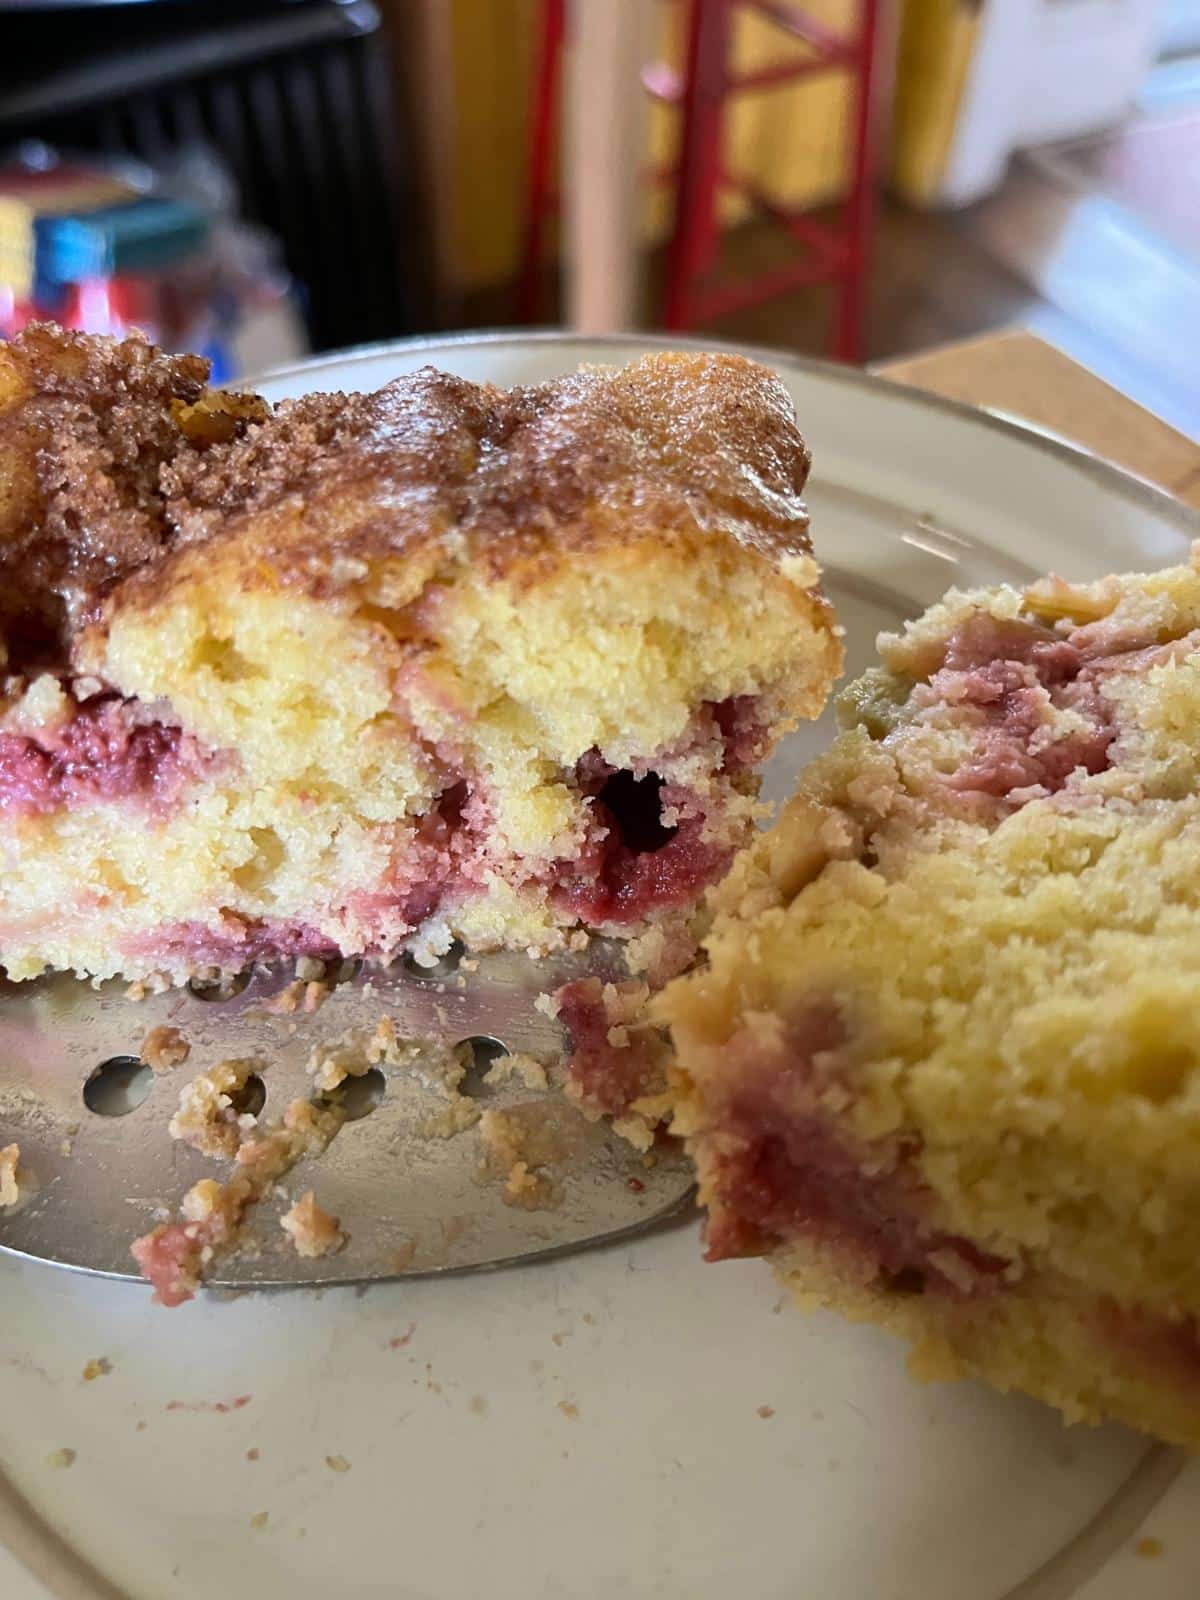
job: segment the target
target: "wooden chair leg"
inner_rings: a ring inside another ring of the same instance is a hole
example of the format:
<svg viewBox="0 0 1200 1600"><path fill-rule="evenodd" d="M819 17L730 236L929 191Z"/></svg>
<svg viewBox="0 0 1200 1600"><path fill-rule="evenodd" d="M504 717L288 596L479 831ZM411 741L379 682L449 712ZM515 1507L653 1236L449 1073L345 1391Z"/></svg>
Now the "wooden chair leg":
<svg viewBox="0 0 1200 1600"><path fill-rule="evenodd" d="M717 207L730 23L730 0L691 0L679 167L677 175L676 217L668 258L663 327L679 332L690 325L693 286L714 258L717 240Z"/></svg>

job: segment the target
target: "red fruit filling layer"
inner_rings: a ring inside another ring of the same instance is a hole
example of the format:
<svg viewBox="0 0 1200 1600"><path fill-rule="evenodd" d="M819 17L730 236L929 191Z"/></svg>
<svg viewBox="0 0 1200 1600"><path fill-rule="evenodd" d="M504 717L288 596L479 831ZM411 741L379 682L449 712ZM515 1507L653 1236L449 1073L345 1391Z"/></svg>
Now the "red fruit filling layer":
<svg viewBox="0 0 1200 1600"><path fill-rule="evenodd" d="M688 906L726 870L734 848L706 837L729 784L761 753L768 735L755 715L757 701L743 697L703 708L687 741L662 759L669 767L695 750L712 748L716 769L711 792L703 795L686 784L669 782L644 763L636 771L615 769L592 750L577 763L572 782L590 801L589 840L579 857L551 867L549 890L558 908L590 925L632 925L654 910ZM123 946L129 957L232 968L274 958L305 954L323 958L362 953L390 956L405 937L438 912L447 912L469 895L484 892L489 869L519 883L523 877L521 860L496 855L492 810L483 786L447 771L445 793L414 829L400 828L393 867L379 884L352 894L345 908L358 924L372 931L365 950L342 952L310 925L251 920L227 910L216 927L196 922L154 932ZM545 869L527 876L530 883L545 882Z"/></svg>
<svg viewBox="0 0 1200 1600"><path fill-rule="evenodd" d="M609 768L597 760L586 778L597 785L591 807L595 829L587 849L572 862L564 864L553 896L559 907L591 925L627 925L641 920L652 910L690 904L727 870L734 848L705 837L711 820L703 801L688 787L668 783L651 771L641 775ZM678 818L668 826L661 821L664 812Z"/></svg>
<svg viewBox="0 0 1200 1600"><path fill-rule="evenodd" d="M857 1262L863 1276L899 1293L937 1292L960 1298L1000 1287L1007 1263L961 1238L931 1228L924 1219L929 1201L913 1165L919 1146L914 1136L858 1147L825 1102L851 1099L839 1076L837 1056L847 1037L836 1006L811 1007L796 1017L772 1046L748 1034L730 1040L719 1086L710 1095L711 1116L702 1159L703 1176L710 1187L707 1259L714 1260L765 1253L794 1240L811 1239L835 1245Z"/></svg>
<svg viewBox="0 0 1200 1600"><path fill-rule="evenodd" d="M709 826L724 801L721 789L761 755L768 738L754 697L739 697L701 708L686 740L660 759L667 769L697 751L712 750L713 788L704 794L657 774L646 761L635 771L614 769L593 750L582 758L571 777L590 803L589 839L579 858L530 874L530 881L545 881L560 908L590 925L630 925L655 909L687 905L726 870L733 848L708 838ZM228 757L205 751L194 738L139 703L102 692L80 703L63 725L37 734L0 731L0 815L41 815L103 801L129 801L158 816L179 800L189 781ZM445 772L446 792L413 832L399 829L395 863L386 880L356 896L348 909L359 922L378 930L374 953L392 954L398 941L434 914L483 889L488 869L520 882L521 861L496 856L491 811L483 788L438 759ZM227 968L277 956L339 954L330 941L308 926L252 921L228 911L217 926L197 922L159 931L124 947L130 956L176 958Z"/></svg>
<svg viewBox="0 0 1200 1600"><path fill-rule="evenodd" d="M15 816L38 815L104 801L135 799L154 811L170 807L188 781L211 764L212 759L193 738L179 728L146 715L146 708L107 693L84 701L61 727L32 736L10 731L0 732L0 812Z"/></svg>

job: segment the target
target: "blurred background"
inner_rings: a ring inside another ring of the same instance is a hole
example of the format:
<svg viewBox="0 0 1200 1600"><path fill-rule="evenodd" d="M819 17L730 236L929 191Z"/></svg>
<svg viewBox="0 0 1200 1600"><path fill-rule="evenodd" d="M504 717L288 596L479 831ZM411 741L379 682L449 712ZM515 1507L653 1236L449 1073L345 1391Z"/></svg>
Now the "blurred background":
<svg viewBox="0 0 1200 1600"><path fill-rule="evenodd" d="M515 324L659 327L770 344L851 361L876 361L1012 324L1031 327L1186 432L1200 436L1200 403L1192 371L1200 321L1200 0L495 0L0 0L0 334L41 316L101 332L141 326L167 346L206 351L223 379L316 351L434 330Z"/></svg>

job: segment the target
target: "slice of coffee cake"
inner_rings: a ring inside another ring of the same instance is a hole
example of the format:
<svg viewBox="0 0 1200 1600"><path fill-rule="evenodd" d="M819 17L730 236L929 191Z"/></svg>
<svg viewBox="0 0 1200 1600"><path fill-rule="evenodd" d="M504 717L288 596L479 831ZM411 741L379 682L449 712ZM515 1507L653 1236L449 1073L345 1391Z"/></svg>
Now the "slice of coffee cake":
<svg viewBox="0 0 1200 1600"><path fill-rule="evenodd" d="M699 1168L712 1259L765 1252L798 1295L895 1329L915 1341L918 1369L931 1374L973 1373L1051 1401L1072 1418L1117 1417L1170 1440L1200 1444L1200 573L1196 565L1074 588L1060 581L949 597L902 633L880 639L881 662L842 697L847 731L809 770L775 828L740 856L719 891L708 968L676 981L659 1000L674 1035L676 1118Z"/></svg>
<svg viewBox="0 0 1200 1600"><path fill-rule="evenodd" d="M8 655L0 714L0 961L14 979L61 967L97 976L189 975L281 955L435 955L454 940L546 950L581 928L624 936L685 919L752 827L756 764L787 727L820 711L842 654L810 546L801 497L809 459L783 385L762 367L731 356L651 356L620 370L585 370L538 387L504 391L426 369L368 395L319 394L278 407L205 393L203 362L41 328L0 351L0 625Z"/></svg>

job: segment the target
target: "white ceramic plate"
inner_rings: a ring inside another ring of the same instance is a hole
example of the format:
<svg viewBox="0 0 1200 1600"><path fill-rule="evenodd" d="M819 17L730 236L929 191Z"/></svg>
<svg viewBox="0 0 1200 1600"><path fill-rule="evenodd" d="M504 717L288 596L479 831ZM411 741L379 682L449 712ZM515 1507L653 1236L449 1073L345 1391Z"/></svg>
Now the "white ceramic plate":
<svg viewBox="0 0 1200 1600"><path fill-rule="evenodd" d="M766 1268L751 1262L703 1266L692 1226L632 1245L492 1276L385 1286L367 1293L253 1295L164 1313L141 1290L0 1260L0 1533L37 1577L0 1551L0 1597L311 1600L361 1596L453 1600L477 1593L534 1600L625 1595L710 1600L735 1592L759 1600L1068 1600L1191 1600L1200 1553L1200 1473L1122 1429L1066 1430L1047 1409L972 1385L919 1388L905 1378L901 1349L881 1334L783 1308ZM848 632L852 671L868 660L873 633L959 584L1022 578L1051 566L1075 578L1174 560L1200 532L1200 519L1156 492L1040 435L861 375L765 353L790 386L816 461L810 496L817 547ZM428 361L496 384L536 381L589 361L624 361L656 341L499 335L409 343L315 362L274 375L261 386L273 399L315 388L368 389ZM801 755L829 735L822 723L774 766L769 783L778 798ZM87 1383L84 1364L103 1355L113 1371ZM1163 1542L1156 1560L1135 1549L1144 1536ZM49 1462L64 1447L77 1453L69 1469Z"/></svg>

